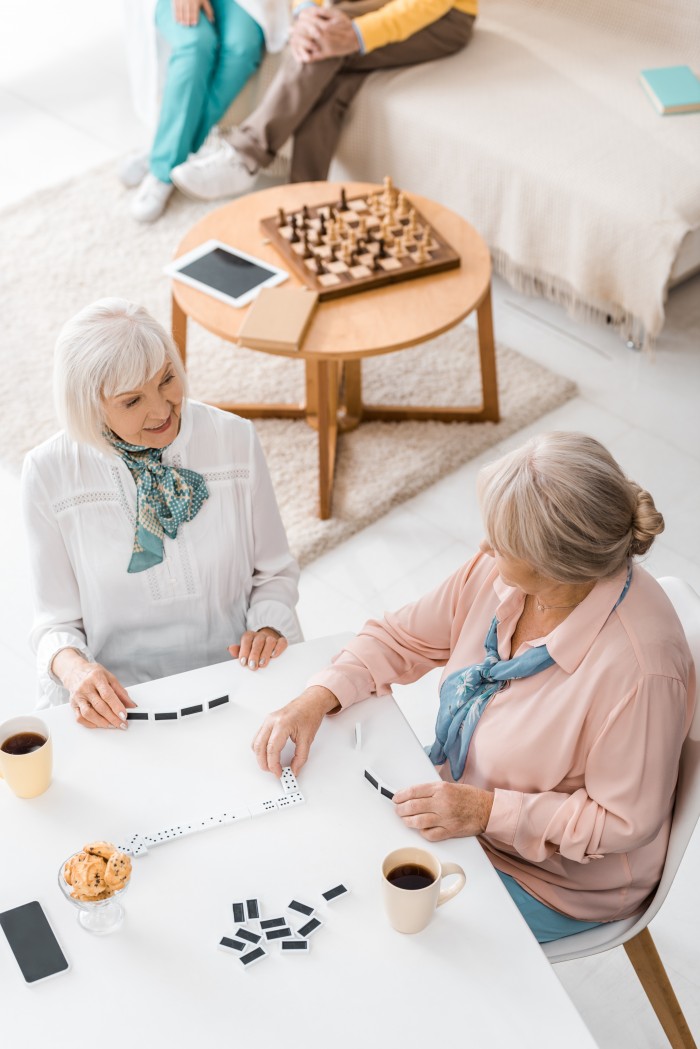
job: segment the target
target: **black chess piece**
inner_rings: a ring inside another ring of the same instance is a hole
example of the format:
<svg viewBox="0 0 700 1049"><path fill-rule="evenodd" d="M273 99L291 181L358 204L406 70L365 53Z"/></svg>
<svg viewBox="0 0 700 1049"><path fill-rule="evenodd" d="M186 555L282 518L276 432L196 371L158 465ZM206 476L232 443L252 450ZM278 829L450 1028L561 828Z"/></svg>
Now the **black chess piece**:
<svg viewBox="0 0 700 1049"><path fill-rule="evenodd" d="M348 206L347 202L346 191L344 187L342 187L340 193L339 209L342 211L348 210Z"/></svg>
<svg viewBox="0 0 700 1049"><path fill-rule="evenodd" d="M377 240L378 247L377 258L387 258L387 251L385 246L384 237L378 237Z"/></svg>
<svg viewBox="0 0 700 1049"><path fill-rule="evenodd" d="M322 212L320 216L320 221L319 232L322 236L326 236L326 221L325 216Z"/></svg>
<svg viewBox="0 0 700 1049"><path fill-rule="evenodd" d="M300 238L297 227L297 220L295 215L292 215L290 219L291 234L290 239L290 243L295 243L299 242Z"/></svg>
<svg viewBox="0 0 700 1049"><path fill-rule="evenodd" d="M304 221L304 224L308 223L310 217L309 210L307 205L303 205L302 210L302 217Z"/></svg>
<svg viewBox="0 0 700 1049"><path fill-rule="evenodd" d="M314 254L310 246L309 241L309 237L308 232L304 231L303 250L303 258L308 259L314 256Z"/></svg>
<svg viewBox="0 0 700 1049"><path fill-rule="evenodd" d="M277 221L278 228L286 226L287 223L285 211L283 207L279 207L278 210L278 223Z"/></svg>
<svg viewBox="0 0 700 1049"><path fill-rule="evenodd" d="M316 275L322 275L327 272L326 268L321 258L315 255Z"/></svg>

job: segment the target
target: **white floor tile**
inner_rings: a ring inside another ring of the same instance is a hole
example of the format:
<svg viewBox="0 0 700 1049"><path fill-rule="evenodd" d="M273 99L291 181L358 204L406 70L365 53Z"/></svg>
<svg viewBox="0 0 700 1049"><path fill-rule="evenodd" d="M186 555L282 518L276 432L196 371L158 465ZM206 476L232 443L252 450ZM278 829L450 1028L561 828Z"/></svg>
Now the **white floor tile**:
<svg viewBox="0 0 700 1049"><path fill-rule="evenodd" d="M18 97L0 89L0 126L2 126L3 162L0 166L0 202L3 207L13 204L29 194L52 186L77 175L86 170L114 158L115 151L94 136L70 125Z"/></svg>

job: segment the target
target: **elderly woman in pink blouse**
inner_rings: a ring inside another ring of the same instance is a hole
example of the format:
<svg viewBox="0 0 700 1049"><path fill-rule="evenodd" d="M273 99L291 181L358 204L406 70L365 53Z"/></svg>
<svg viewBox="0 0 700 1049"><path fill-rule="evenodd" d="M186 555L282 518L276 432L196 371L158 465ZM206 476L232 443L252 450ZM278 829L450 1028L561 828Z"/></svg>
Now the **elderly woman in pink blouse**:
<svg viewBox="0 0 700 1049"><path fill-rule="evenodd" d="M478 553L434 591L379 621L371 621L297 699L267 717L252 744L261 767L280 775L280 752L290 737L296 745L293 770L301 769L324 716L375 694L387 694L392 683L410 683L437 666L443 667L435 741L428 751L442 778L399 791L394 799L399 817L429 841L476 834L535 935L543 942L637 913L658 884L666 853L681 747L692 717L695 691L693 663L681 625L661 587L633 558L646 552L665 525L649 494L627 479L606 449L589 435L558 432L538 437L481 471L479 492L486 537Z"/></svg>

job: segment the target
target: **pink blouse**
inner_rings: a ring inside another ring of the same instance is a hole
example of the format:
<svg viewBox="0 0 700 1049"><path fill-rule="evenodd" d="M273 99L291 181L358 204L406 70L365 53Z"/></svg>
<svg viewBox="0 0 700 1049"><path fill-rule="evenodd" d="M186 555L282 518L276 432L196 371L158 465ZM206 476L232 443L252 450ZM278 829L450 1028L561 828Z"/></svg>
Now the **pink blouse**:
<svg viewBox="0 0 700 1049"><path fill-rule="evenodd" d="M517 652L545 643L555 663L538 674L508 683L488 704L475 730L461 782L494 791L494 805L482 844L493 864L548 906L580 920L609 921L635 915L659 882L666 853L681 746L690 726L695 702L694 666L683 629L667 596L653 577L636 564L628 593L615 611L611 612L625 584L626 570L598 583L584 601L547 636L523 643ZM494 614L498 619L498 645L501 658L511 658L510 643L524 604L524 593L501 582L492 557L480 553L434 591L379 621L369 621L355 639L309 683L325 685L345 707L374 694L388 694L392 683L409 684L437 666L445 667L443 676L483 660L485 638ZM451 781L448 763L438 769L442 778Z"/></svg>

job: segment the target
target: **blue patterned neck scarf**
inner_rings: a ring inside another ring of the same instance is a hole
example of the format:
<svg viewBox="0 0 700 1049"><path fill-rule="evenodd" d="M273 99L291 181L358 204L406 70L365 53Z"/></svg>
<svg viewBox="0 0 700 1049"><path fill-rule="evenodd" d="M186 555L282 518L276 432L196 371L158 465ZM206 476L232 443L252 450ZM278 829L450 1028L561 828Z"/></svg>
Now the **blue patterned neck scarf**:
<svg viewBox="0 0 700 1049"><path fill-rule="evenodd" d="M545 645L529 649L517 657L507 660L500 660L497 644L497 620L494 616L485 641L486 656L483 662L452 673L444 681L440 689L440 704L436 724L436 739L426 751L434 765L440 765L448 760L453 781L459 781L463 775L470 743L478 722L493 695L509 681L529 677L551 666L554 662ZM617 608L627 593L631 581L632 569L630 564L624 587L613 609Z"/></svg>
<svg viewBox="0 0 700 1049"><path fill-rule="evenodd" d="M163 561L163 537L175 538L180 525L194 518L209 495L203 476L191 470L166 466L161 462L163 450L131 445L118 438L113 432L106 430L104 436L120 455L133 476L136 486L136 529L132 554L128 569L129 574L147 570Z"/></svg>

